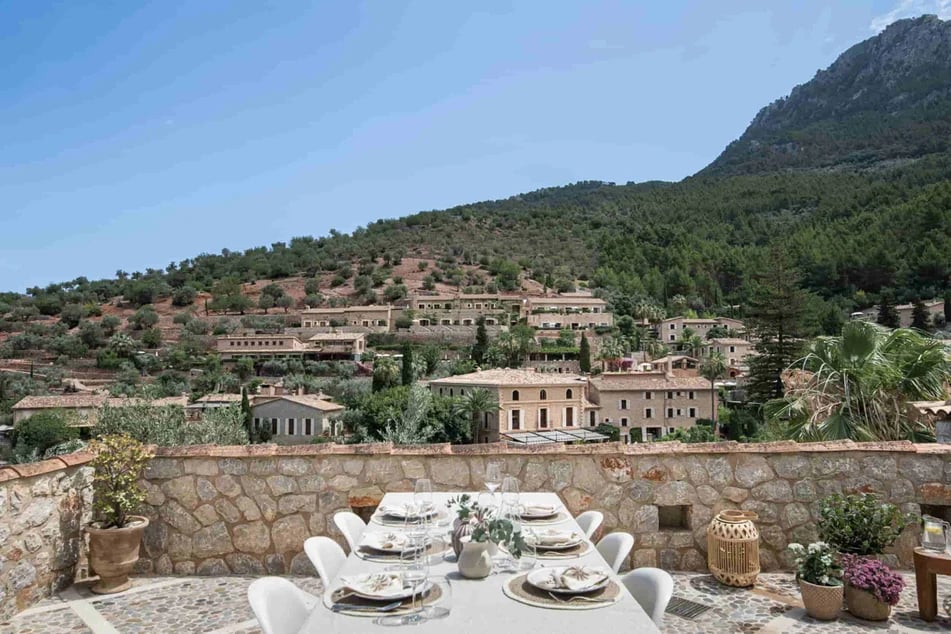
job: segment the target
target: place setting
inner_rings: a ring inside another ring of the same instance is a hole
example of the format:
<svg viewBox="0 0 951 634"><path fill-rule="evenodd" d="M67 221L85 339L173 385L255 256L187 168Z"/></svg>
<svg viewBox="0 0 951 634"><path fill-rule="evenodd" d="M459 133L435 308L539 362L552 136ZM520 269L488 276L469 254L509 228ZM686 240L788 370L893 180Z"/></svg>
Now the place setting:
<svg viewBox="0 0 951 634"><path fill-rule="evenodd" d="M551 609L572 610L589 610L607 607L619 601L622 594L620 585L611 578L610 571L606 568L594 566L558 566L537 568L510 578L503 585L503 593L509 598L531 606Z"/></svg>
<svg viewBox="0 0 951 634"><path fill-rule="evenodd" d="M382 624L409 624L449 613L445 605L437 614L433 610L438 604L442 604L447 597L448 580L428 577L428 571L415 572L398 570L339 577L338 586L324 594L324 605L334 613L360 617L385 617L387 622Z"/></svg>
<svg viewBox="0 0 951 634"><path fill-rule="evenodd" d="M590 552L593 547L583 534L577 531L550 528L542 530L523 528L524 540L533 550L537 559L570 559L580 557Z"/></svg>
<svg viewBox="0 0 951 634"><path fill-rule="evenodd" d="M360 544L354 552L360 559L382 563L399 562L401 558L408 548L419 550L428 557L441 555L450 548L445 539L428 535L420 541L414 540L412 536L404 532L368 531L362 536Z"/></svg>

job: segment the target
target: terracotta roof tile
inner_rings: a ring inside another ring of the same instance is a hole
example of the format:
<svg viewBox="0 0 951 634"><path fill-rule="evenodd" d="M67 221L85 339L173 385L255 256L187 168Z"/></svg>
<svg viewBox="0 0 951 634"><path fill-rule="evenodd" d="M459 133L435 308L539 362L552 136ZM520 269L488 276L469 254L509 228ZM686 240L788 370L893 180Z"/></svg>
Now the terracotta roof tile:
<svg viewBox="0 0 951 634"><path fill-rule="evenodd" d="M431 385L473 385L496 386L525 385L576 385L586 380L581 376L569 374L541 373L530 370L514 369L492 369L438 379L431 381Z"/></svg>

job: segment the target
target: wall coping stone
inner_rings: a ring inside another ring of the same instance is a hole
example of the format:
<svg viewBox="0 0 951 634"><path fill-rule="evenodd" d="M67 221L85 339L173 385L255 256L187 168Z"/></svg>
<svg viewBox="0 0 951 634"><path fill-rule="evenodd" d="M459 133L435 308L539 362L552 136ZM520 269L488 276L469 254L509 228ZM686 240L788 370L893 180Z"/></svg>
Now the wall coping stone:
<svg viewBox="0 0 951 634"><path fill-rule="evenodd" d="M225 446L204 445L183 447L157 447L154 451L156 457L267 457L341 455L445 456L460 455L622 455L745 454L807 454L837 452L874 452L951 455L951 446L933 443L917 444L907 441L875 442L842 441L803 443L784 441L761 443L740 443L733 441L710 443L698 443L664 442L627 444L616 442L580 445L517 446L506 443L489 443L465 445L435 444L395 446L388 442L355 445L328 443L308 445L259 445Z"/></svg>
<svg viewBox="0 0 951 634"><path fill-rule="evenodd" d="M38 462L18 464L13 464L0 468L0 483L17 479L34 477L67 469L74 466L86 464L92 460L94 456L88 452L76 452L76 453L59 456Z"/></svg>

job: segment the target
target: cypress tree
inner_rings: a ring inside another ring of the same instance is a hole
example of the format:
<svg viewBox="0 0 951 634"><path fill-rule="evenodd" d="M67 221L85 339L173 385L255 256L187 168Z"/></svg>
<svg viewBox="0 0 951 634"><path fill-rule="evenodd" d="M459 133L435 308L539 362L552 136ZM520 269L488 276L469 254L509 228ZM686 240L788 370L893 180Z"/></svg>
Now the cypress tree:
<svg viewBox="0 0 951 634"><path fill-rule="evenodd" d="M253 438L252 419L252 412L246 387L242 387L241 411L242 411L244 418L245 426L249 436L249 440Z"/></svg>
<svg viewBox="0 0 951 634"><path fill-rule="evenodd" d="M402 355L401 380L402 385L411 385L414 381L413 358L413 353L411 345L408 342L403 344Z"/></svg>
<svg viewBox="0 0 951 634"><path fill-rule="evenodd" d="M930 316L923 302L919 299L914 302L911 327L919 330L926 331L930 329L931 323Z"/></svg>
<svg viewBox="0 0 951 634"><path fill-rule="evenodd" d="M480 316L477 322L476 339L471 351L471 358L476 364L481 366L484 362L486 353L489 345L487 332L485 326L485 318Z"/></svg>
<svg viewBox="0 0 951 634"><path fill-rule="evenodd" d="M900 325L900 318L895 307L891 293L886 291L882 293L878 311L878 315L876 320L878 324L890 328L898 328Z"/></svg>
<svg viewBox="0 0 951 634"><path fill-rule="evenodd" d="M579 364L581 372L585 373L589 373L591 369L590 347L585 334L582 334L579 349Z"/></svg>

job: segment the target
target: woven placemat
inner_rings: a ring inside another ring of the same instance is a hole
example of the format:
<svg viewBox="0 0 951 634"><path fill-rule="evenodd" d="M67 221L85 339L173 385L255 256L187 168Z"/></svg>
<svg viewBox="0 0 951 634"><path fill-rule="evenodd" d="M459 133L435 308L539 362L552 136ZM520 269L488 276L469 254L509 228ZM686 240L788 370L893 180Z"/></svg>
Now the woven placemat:
<svg viewBox="0 0 951 634"><path fill-rule="evenodd" d="M540 548L536 548L536 558L553 560L560 559L572 559L580 557L590 552L593 547L590 541L584 540L579 544L571 548L559 550L555 550Z"/></svg>
<svg viewBox="0 0 951 634"><path fill-rule="evenodd" d="M415 608L411 596L403 599L400 606L392 610L381 612L360 608L373 608L383 606L393 602L385 600L372 600L347 594L348 590L344 588L339 588L331 593L329 597L329 603L325 600L324 604L327 609L331 609L335 605L341 606L334 612L341 614L364 617L395 616L410 614L417 610L421 604L425 606L437 603L442 596L442 589L437 585L433 584L421 600L417 595Z"/></svg>
<svg viewBox="0 0 951 634"><path fill-rule="evenodd" d="M363 546L359 546L355 552L358 558L368 561L384 563L399 563L401 560L401 553L388 553ZM425 554L427 557L444 554L450 547L446 540L439 538L433 538L425 550Z"/></svg>
<svg viewBox="0 0 951 634"><path fill-rule="evenodd" d="M388 527L402 528L407 525L404 519L386 515L376 511L371 517L371 522ZM449 524L450 519L449 511L446 509L439 509L430 521L434 524L441 525Z"/></svg>
<svg viewBox="0 0 951 634"><path fill-rule="evenodd" d="M521 518L522 524L530 526L541 526L558 524L563 523L572 519L572 517L566 510L559 510L556 514L550 517L544 518L531 519Z"/></svg>
<svg viewBox="0 0 951 634"><path fill-rule="evenodd" d="M620 586L614 580L610 580L606 586L599 590L581 595L553 595L530 584L527 580L528 572L511 578L503 584L503 594L514 600L535 607L564 610L589 610L608 607L618 602L621 596Z"/></svg>

